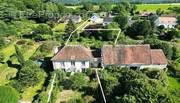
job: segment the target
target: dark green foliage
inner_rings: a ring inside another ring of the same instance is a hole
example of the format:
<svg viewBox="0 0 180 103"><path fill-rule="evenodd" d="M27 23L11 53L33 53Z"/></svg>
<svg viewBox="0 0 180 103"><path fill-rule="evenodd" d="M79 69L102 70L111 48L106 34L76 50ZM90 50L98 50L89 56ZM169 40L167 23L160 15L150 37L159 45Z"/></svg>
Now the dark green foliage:
<svg viewBox="0 0 180 103"><path fill-rule="evenodd" d="M20 70L17 76L17 80L14 80L16 81L12 84L14 88L15 87L18 91L21 91L26 88L28 87L35 86L40 82L42 82L42 81L45 76L45 74L42 69L40 69L38 65L32 61L26 61L22 68Z"/></svg>
<svg viewBox="0 0 180 103"><path fill-rule="evenodd" d="M34 34L33 37L35 40L46 40L51 39L53 32L50 27L46 24L40 24L40 25L33 29Z"/></svg>
<svg viewBox="0 0 180 103"><path fill-rule="evenodd" d="M25 63L25 61L24 57L19 48L17 45L13 45L15 46L16 56L18 60L18 61L21 65L22 67Z"/></svg>
<svg viewBox="0 0 180 103"><path fill-rule="evenodd" d="M158 74L161 72L155 72L156 75L151 76L151 72L148 73L149 76L148 76L140 71L135 71L128 68L121 68L114 66L110 66L104 69L109 72L107 72L105 77L100 76L102 83L104 91L107 91L106 98L107 96L107 102L114 103L119 103L123 102L128 103L134 103L138 102L143 103L160 102L164 102L171 103L171 100L168 93L166 91L167 85L163 83L167 83L166 79L163 79L167 76L164 74Z"/></svg>
<svg viewBox="0 0 180 103"><path fill-rule="evenodd" d="M100 31L102 32L98 32L101 33L98 35L102 37L102 40L107 41L111 40L115 40L117 36L119 31ZM108 29L117 29L121 30L118 25L117 23L111 23L103 28Z"/></svg>
<svg viewBox="0 0 180 103"><path fill-rule="evenodd" d="M81 4L83 4L83 9L87 11L92 11L93 9L93 5L94 4L85 2Z"/></svg>
<svg viewBox="0 0 180 103"><path fill-rule="evenodd" d="M70 86L73 90L77 90L81 89L86 86L87 86L87 81L89 80L86 80L85 75L81 73L75 73L74 75L70 76L70 84L71 82Z"/></svg>
<svg viewBox="0 0 180 103"><path fill-rule="evenodd" d="M167 31L167 33L165 33L164 38L166 40L172 40L176 38L180 38L180 32L179 31L175 29L170 29L172 30Z"/></svg>
<svg viewBox="0 0 180 103"><path fill-rule="evenodd" d="M114 22L115 20L119 25L120 28L124 30L126 27L128 22L128 18L127 14L126 14L122 12L120 12L120 14L114 18Z"/></svg>
<svg viewBox="0 0 180 103"><path fill-rule="evenodd" d="M152 34L152 29L150 21L144 20L142 21L138 21L132 24L132 26L127 28L126 32L124 33L127 35L133 38L136 38L138 36L142 36L146 37L151 34Z"/></svg>
<svg viewBox="0 0 180 103"><path fill-rule="evenodd" d="M101 3L99 7L100 11L109 12L112 8L111 9L111 4L109 3L102 3L102 5Z"/></svg>
<svg viewBox="0 0 180 103"><path fill-rule="evenodd" d="M4 47L6 44L6 43L5 39L0 37L0 48Z"/></svg>
<svg viewBox="0 0 180 103"><path fill-rule="evenodd" d="M5 86L0 86L0 103L18 103L19 99L19 94L18 93L14 88Z"/></svg>
<svg viewBox="0 0 180 103"><path fill-rule="evenodd" d="M68 23L65 28L65 31L69 36L71 32L72 33L75 29L76 28L72 20L70 19L68 22Z"/></svg>

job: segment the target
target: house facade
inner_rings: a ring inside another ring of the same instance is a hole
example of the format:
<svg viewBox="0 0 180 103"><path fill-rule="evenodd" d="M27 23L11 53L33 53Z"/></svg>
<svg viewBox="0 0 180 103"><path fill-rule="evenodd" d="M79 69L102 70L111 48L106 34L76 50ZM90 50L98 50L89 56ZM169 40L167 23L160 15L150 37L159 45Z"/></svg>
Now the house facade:
<svg viewBox="0 0 180 103"><path fill-rule="evenodd" d="M158 18L155 22L156 27L157 26L161 26L162 25L166 28L173 28L177 25L177 21L176 17L171 17L166 16L162 17L158 17Z"/></svg>
<svg viewBox="0 0 180 103"><path fill-rule="evenodd" d="M78 45L68 45L66 46L61 47L58 51L56 49L55 51L57 52L53 58L51 60L53 64L53 68L56 69L63 69L64 71L71 72L82 72L86 71L87 68L94 67L98 67L99 63L101 62L99 57L101 57L95 53L97 53L97 51L93 50L91 50L91 49L84 46Z"/></svg>
<svg viewBox="0 0 180 103"><path fill-rule="evenodd" d="M160 49L152 49L151 50L150 45L114 45L116 46L110 45L104 45L101 49L97 50L93 50L84 46L78 45L68 45L60 48L52 59L53 67L55 69L63 69L64 71L71 72L82 72L86 71L87 68L94 68L101 67L103 68L109 65L116 65L122 67L128 67L141 69L148 68L157 68L162 69L166 68L167 64L167 61L165 56L162 50Z"/></svg>
<svg viewBox="0 0 180 103"><path fill-rule="evenodd" d="M113 22L113 18L111 17L107 17L103 19L103 26L106 26Z"/></svg>

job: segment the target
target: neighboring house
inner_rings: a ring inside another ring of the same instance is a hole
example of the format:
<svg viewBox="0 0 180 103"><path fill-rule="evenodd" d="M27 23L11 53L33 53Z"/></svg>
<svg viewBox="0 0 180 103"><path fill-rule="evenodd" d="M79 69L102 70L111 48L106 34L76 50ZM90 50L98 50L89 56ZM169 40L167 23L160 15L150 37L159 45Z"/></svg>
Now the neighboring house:
<svg viewBox="0 0 180 103"><path fill-rule="evenodd" d="M106 26L113 22L113 18L111 17L107 17L103 19L103 26Z"/></svg>
<svg viewBox="0 0 180 103"><path fill-rule="evenodd" d="M71 18L73 22L73 23L77 24L75 23L80 23L82 20L81 16L79 14L78 16L76 15L74 16L71 17Z"/></svg>
<svg viewBox="0 0 180 103"><path fill-rule="evenodd" d="M172 17L162 16L161 17L157 17L159 18L155 21L156 26L161 26L162 25L166 28L173 28L177 25L177 21L176 17Z"/></svg>
<svg viewBox="0 0 180 103"><path fill-rule="evenodd" d="M143 69L144 68L157 68L162 69L166 68L167 64L167 61L165 56L162 50L160 49L150 49L150 45L115 45L117 46L109 45L104 45L102 49L102 67L104 67L110 65L117 65L121 67L127 67Z"/></svg>
<svg viewBox="0 0 180 103"><path fill-rule="evenodd" d="M101 63L100 60L99 56L94 53L95 51L90 49L90 48L85 47L80 45L66 45L68 46L64 46L60 48L60 49L52 59L51 59L53 63L53 68L56 69L62 69L68 72L82 72L86 71L87 68L93 67L97 67L99 64L97 63Z"/></svg>
<svg viewBox="0 0 180 103"><path fill-rule="evenodd" d="M139 17L144 18L148 18L152 13L153 12L144 11L139 13Z"/></svg>
<svg viewBox="0 0 180 103"><path fill-rule="evenodd" d="M138 69L149 68L157 68L162 69L166 68L167 64L167 61L165 56L162 50L160 49L150 49L150 45L115 45L117 46L111 45L104 45L101 49L97 50L91 50L91 49L84 46L78 45L68 45L60 48L61 49L55 52L57 52L53 58L51 59L53 63L53 68L56 69L62 69L68 72L82 72L86 71L87 68L92 68L103 67L103 68L109 65L116 65L122 67L129 67Z"/></svg>
<svg viewBox="0 0 180 103"><path fill-rule="evenodd" d="M100 16L94 14L90 19L93 23L101 24L103 21L102 17L101 19Z"/></svg>

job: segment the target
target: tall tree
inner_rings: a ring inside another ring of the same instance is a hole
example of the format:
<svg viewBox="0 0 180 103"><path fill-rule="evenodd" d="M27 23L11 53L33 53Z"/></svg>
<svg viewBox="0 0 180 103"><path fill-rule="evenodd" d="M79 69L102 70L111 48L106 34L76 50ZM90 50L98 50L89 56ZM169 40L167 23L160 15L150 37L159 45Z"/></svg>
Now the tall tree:
<svg viewBox="0 0 180 103"><path fill-rule="evenodd" d="M75 25L71 19L67 22L69 23L65 26L65 31L68 35L66 36L69 36L75 29L76 28ZM75 34L75 33L74 32L74 34Z"/></svg>
<svg viewBox="0 0 180 103"><path fill-rule="evenodd" d="M119 15L114 18L114 22L115 20L119 25L119 26L123 31L126 27L128 22L128 18L127 14L126 14L122 12L120 12Z"/></svg>
<svg viewBox="0 0 180 103"><path fill-rule="evenodd" d="M18 61L21 65L22 67L24 65L25 61L24 57L19 48L17 45L14 45L16 53L16 58L17 56Z"/></svg>

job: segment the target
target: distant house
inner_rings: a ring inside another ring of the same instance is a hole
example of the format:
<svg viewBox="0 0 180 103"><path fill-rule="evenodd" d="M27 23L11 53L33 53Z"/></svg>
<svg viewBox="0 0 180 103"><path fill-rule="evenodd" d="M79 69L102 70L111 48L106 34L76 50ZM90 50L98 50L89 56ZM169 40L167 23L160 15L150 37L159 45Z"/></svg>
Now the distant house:
<svg viewBox="0 0 180 103"><path fill-rule="evenodd" d="M162 17L158 17L158 18L155 22L156 26L161 26L162 25L166 28L173 28L177 25L177 21L176 17L160 16Z"/></svg>
<svg viewBox="0 0 180 103"><path fill-rule="evenodd" d="M71 18L73 22L73 23L77 24L75 23L80 23L82 20L81 16L79 14L78 16L76 15L74 16L71 17Z"/></svg>
<svg viewBox="0 0 180 103"><path fill-rule="evenodd" d="M99 64L97 63L100 63L100 59L99 57L101 56L93 55L96 53L94 53L95 51L88 48L84 46L78 45L68 45L66 46L60 48L60 49L52 59L51 59L53 63L53 68L56 69L63 69L64 71L71 72L82 72L86 71L87 68L94 67L98 67Z"/></svg>
<svg viewBox="0 0 180 103"><path fill-rule="evenodd" d="M104 45L102 49L102 67L105 67L109 65L117 65L121 67L127 67L143 69L144 68L157 68L162 69L166 68L167 64L167 61L165 56L162 50L160 49L150 49L150 46L148 45L115 45L117 46L109 45Z"/></svg>
<svg viewBox="0 0 180 103"><path fill-rule="evenodd" d="M153 12L144 11L139 13L139 17L144 18L148 18L152 13Z"/></svg>
<svg viewBox="0 0 180 103"><path fill-rule="evenodd" d="M100 16L94 14L90 19L93 23L101 24L103 21L102 17L101 19Z"/></svg>
<svg viewBox="0 0 180 103"><path fill-rule="evenodd" d="M113 22L113 18L111 17L107 17L103 19L103 26L106 26Z"/></svg>
<svg viewBox="0 0 180 103"><path fill-rule="evenodd" d="M103 67L103 68L109 65L116 65L122 67L127 67L143 69L146 68L157 68L162 69L166 68L167 64L167 61L165 56L162 50L160 49L150 49L150 45L115 45L117 46L109 45L104 45L101 49L97 50L91 50L91 49L84 46L78 45L68 45L60 48L52 59L51 59L53 63L53 68L56 69L62 69L68 72L81 72L86 71L87 68L92 68Z"/></svg>

